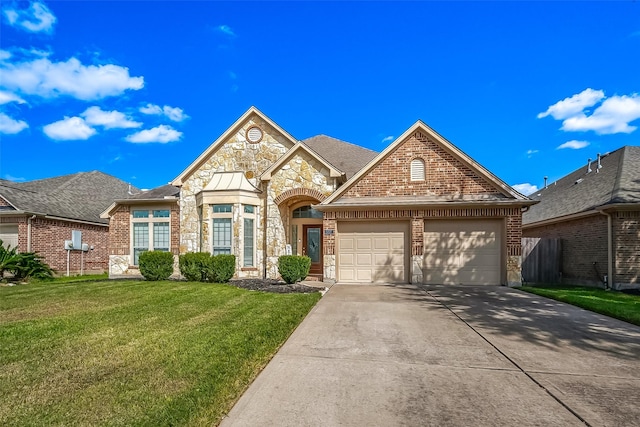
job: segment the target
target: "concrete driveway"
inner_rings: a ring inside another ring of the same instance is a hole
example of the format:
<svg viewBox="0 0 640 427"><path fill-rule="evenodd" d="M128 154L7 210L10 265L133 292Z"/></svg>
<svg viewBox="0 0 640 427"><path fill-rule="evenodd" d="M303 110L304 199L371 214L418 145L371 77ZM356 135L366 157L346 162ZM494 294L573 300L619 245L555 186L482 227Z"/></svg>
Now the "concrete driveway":
<svg viewBox="0 0 640 427"><path fill-rule="evenodd" d="M636 426L640 424L640 328L567 305L504 287L490 287L386 285L334 285L295 332L222 422L221 426L467 426L514 426L585 425Z"/></svg>

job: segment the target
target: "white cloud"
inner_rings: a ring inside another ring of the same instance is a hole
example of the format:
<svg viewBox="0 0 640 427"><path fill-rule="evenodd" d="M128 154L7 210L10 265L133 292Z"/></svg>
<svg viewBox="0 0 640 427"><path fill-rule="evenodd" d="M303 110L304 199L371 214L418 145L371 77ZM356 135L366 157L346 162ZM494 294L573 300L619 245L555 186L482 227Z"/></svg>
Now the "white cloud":
<svg viewBox="0 0 640 427"><path fill-rule="evenodd" d="M136 128L142 126L142 123L134 121L129 118L124 114L118 111L106 111L102 110L97 106L90 107L81 114L87 124L94 126L102 126L106 129L119 128Z"/></svg>
<svg viewBox="0 0 640 427"><path fill-rule="evenodd" d="M555 120L560 120L580 114L583 110L596 104L605 97L603 90L595 90L588 88L582 92L567 98L552 105L544 112L538 114L537 118L542 118L551 115Z"/></svg>
<svg viewBox="0 0 640 427"><path fill-rule="evenodd" d="M528 149L526 153L528 158L530 158L535 154L539 152L539 150L535 149Z"/></svg>
<svg viewBox="0 0 640 427"><path fill-rule="evenodd" d="M133 143L165 143L177 141L182 137L182 133L174 129L170 126L165 125L161 125L154 128L141 131L128 136L126 140Z"/></svg>
<svg viewBox="0 0 640 427"><path fill-rule="evenodd" d="M394 138L394 136L390 135L385 137L380 141L383 143L385 143L393 140Z"/></svg>
<svg viewBox="0 0 640 427"><path fill-rule="evenodd" d="M0 113L0 133L5 134L16 134L29 127L29 125L24 121L14 119L3 113Z"/></svg>
<svg viewBox="0 0 640 427"><path fill-rule="evenodd" d="M234 37L236 36L235 32L227 25L221 25L217 27L217 30L229 36Z"/></svg>
<svg viewBox="0 0 640 427"><path fill-rule="evenodd" d="M5 7L3 11L7 22L12 26L20 28L29 32L37 33L40 32L50 33L53 31L53 27L57 20L57 19L45 4L40 2L34 2L26 9L19 9L15 7Z"/></svg>
<svg viewBox="0 0 640 427"><path fill-rule="evenodd" d="M87 125L87 124L81 117L65 117L64 119L44 126L43 131L50 138L56 140L85 140L96 134L96 130Z"/></svg>
<svg viewBox="0 0 640 427"><path fill-rule="evenodd" d="M520 184L516 184L512 186L515 190L522 194L526 196L530 195L538 191L538 187L529 183L524 183Z"/></svg>
<svg viewBox="0 0 640 427"><path fill-rule="evenodd" d="M25 178L23 177L15 177L9 174L6 174L5 177L5 179L10 181L17 182L25 181Z"/></svg>
<svg viewBox="0 0 640 427"><path fill-rule="evenodd" d="M558 146L556 149L581 149L586 147L591 144L587 141L570 140Z"/></svg>
<svg viewBox="0 0 640 427"><path fill-rule="evenodd" d="M631 122L640 119L640 96L636 93L629 95L606 97L603 91L588 88L582 92L565 99L549 107L545 112L538 114L538 119L550 115L557 120L563 120L561 131L593 131L599 134L630 133L636 130L638 126L630 126ZM595 105L600 104L591 112L587 110Z"/></svg>
<svg viewBox="0 0 640 427"><path fill-rule="evenodd" d="M2 86L7 89L29 95L34 95L46 98L54 98L60 96L70 96L82 100L95 100L107 97L120 95L127 90L140 90L144 85L144 77L131 77L128 68L112 64L84 66L77 58L71 58L65 62L53 62L47 58L39 58L34 60L15 63L9 63L3 60L0 64L0 71L2 75Z"/></svg>
<svg viewBox="0 0 640 427"><path fill-rule="evenodd" d="M11 52L8 52L10 51L0 49L0 61L4 61L11 58L12 56Z"/></svg>
<svg viewBox="0 0 640 427"><path fill-rule="evenodd" d="M19 104L23 104L27 102L21 98L17 95L13 93L5 91L0 90L0 105L3 105L8 103L15 102Z"/></svg>
<svg viewBox="0 0 640 427"><path fill-rule="evenodd" d="M564 121L561 129L565 131L594 131L599 134L631 133L637 129L637 126L630 126L629 123L640 118L640 97L637 93L630 96L615 96L605 99L599 107L589 116L581 114L568 118Z"/></svg>
<svg viewBox="0 0 640 427"><path fill-rule="evenodd" d="M171 107L167 105L163 107L154 104L148 103L145 107L141 107L139 110L141 113L149 115L163 115L171 120L176 122L180 122L190 117L184 113L184 112L181 108L175 107Z"/></svg>

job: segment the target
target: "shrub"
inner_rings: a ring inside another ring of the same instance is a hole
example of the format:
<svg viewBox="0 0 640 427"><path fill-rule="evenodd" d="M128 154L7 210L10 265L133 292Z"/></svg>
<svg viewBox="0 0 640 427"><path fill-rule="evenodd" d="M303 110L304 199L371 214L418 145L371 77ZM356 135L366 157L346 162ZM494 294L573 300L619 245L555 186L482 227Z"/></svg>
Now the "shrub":
<svg viewBox="0 0 640 427"><path fill-rule="evenodd" d="M18 253L16 248L11 248L8 244L6 247L0 238L0 280L4 277L4 272L9 272L13 275L15 279L40 278L51 278L53 275L53 270L44 262L40 256L33 252Z"/></svg>
<svg viewBox="0 0 640 427"><path fill-rule="evenodd" d="M172 252L158 251L144 251L139 258L139 266L140 272L146 280L152 281L165 280L169 278L173 272L173 264L174 260Z"/></svg>
<svg viewBox="0 0 640 427"><path fill-rule="evenodd" d="M226 283L233 277L235 270L236 259L235 255L225 254L220 254L211 257L211 270L212 274L209 276L209 280L217 283Z"/></svg>
<svg viewBox="0 0 640 427"><path fill-rule="evenodd" d="M289 284L295 283L307 277L311 266L311 260L308 256L286 255L278 258L278 269L279 273L285 282Z"/></svg>
<svg viewBox="0 0 640 427"><path fill-rule="evenodd" d="M211 257L209 253L203 252L199 252L195 253L189 253L179 256L179 268L182 275L189 281L207 281L206 272L207 266L210 262Z"/></svg>

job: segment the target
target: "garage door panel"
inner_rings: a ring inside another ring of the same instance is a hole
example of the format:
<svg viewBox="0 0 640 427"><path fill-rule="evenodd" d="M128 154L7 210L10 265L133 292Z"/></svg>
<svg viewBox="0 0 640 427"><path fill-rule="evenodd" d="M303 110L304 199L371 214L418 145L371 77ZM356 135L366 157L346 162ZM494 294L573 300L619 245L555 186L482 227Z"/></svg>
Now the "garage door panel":
<svg viewBox="0 0 640 427"><path fill-rule="evenodd" d="M368 266L372 264L373 255L370 253L357 253L356 256L356 265L359 266Z"/></svg>
<svg viewBox="0 0 640 427"><path fill-rule="evenodd" d="M502 243L501 238L502 220L427 220L425 224L424 243L424 262L423 279L426 284L501 284L501 251Z"/></svg>
<svg viewBox="0 0 640 427"><path fill-rule="evenodd" d="M355 248L355 239L347 237L342 237L340 241L340 246L347 250L351 250Z"/></svg>
<svg viewBox="0 0 640 427"><path fill-rule="evenodd" d="M349 222L338 223L337 249L338 253L338 280L348 282L352 281L369 283L370 282L407 282L407 276L405 247L409 228L407 222L390 221L388 222L361 222L357 223ZM355 260L355 267L348 262ZM354 245L348 244L355 241Z"/></svg>
<svg viewBox="0 0 640 427"><path fill-rule="evenodd" d="M18 237L19 233L17 224L2 224L0 227L0 240L2 240L5 247L18 248Z"/></svg>
<svg viewBox="0 0 640 427"><path fill-rule="evenodd" d="M358 237L356 241L356 249L359 250L370 250L372 247L372 243L370 239L366 238Z"/></svg>
<svg viewBox="0 0 640 427"><path fill-rule="evenodd" d="M355 264L355 257L353 253L342 253L339 255L339 259L340 265L345 266L354 266Z"/></svg>

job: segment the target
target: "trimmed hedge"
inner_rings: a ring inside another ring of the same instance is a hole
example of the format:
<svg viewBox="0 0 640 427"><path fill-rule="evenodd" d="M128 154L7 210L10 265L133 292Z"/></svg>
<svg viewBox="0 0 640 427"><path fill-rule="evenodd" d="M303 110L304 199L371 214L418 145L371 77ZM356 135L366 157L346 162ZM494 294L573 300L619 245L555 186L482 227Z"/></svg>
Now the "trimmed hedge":
<svg viewBox="0 0 640 427"><path fill-rule="evenodd" d="M195 281L219 283L226 283L234 276L236 259L235 255L221 254L213 256L206 252L200 252L198 253L187 253L179 257L179 266L181 274L189 281Z"/></svg>
<svg viewBox="0 0 640 427"><path fill-rule="evenodd" d="M205 270L211 258L210 254L206 252L195 252L193 253L187 253L179 256L179 268L182 275L189 281L207 281Z"/></svg>
<svg viewBox="0 0 640 427"><path fill-rule="evenodd" d="M211 257L212 273L209 278L212 281L219 283L227 283L233 276L235 272L236 259L235 255L227 254L219 254Z"/></svg>
<svg viewBox="0 0 640 427"><path fill-rule="evenodd" d="M308 276L311 264L311 259L307 256L285 255L278 258L278 269L279 273L285 282L289 284L299 282Z"/></svg>
<svg viewBox="0 0 640 427"><path fill-rule="evenodd" d="M158 251L145 251L140 254L139 261L139 266L140 272L146 280L152 281L165 280L169 278L173 272L173 266L174 258L172 252Z"/></svg>

